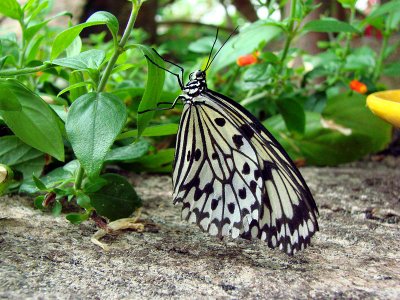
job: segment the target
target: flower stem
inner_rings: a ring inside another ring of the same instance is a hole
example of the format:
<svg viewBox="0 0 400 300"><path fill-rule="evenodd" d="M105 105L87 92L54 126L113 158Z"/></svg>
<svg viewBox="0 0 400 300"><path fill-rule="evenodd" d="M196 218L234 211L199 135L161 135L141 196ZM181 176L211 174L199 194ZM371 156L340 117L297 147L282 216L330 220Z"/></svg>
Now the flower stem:
<svg viewBox="0 0 400 300"><path fill-rule="evenodd" d="M388 45L388 41L390 36L390 33L386 32L383 35L383 39L378 58L374 72L373 77L374 82L378 81L380 77L382 71L382 67L384 59L385 52Z"/></svg>

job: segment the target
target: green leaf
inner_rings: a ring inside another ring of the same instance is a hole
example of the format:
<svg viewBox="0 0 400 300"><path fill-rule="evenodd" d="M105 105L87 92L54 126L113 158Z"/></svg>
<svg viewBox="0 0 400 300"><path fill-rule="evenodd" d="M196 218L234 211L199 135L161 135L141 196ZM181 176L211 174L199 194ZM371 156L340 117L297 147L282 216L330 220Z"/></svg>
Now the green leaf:
<svg viewBox="0 0 400 300"><path fill-rule="evenodd" d="M71 106L67 117L66 128L67 134L75 154L89 177L97 176L100 172L103 163L109 149L125 124L127 116L126 108L122 101L114 95L107 93L97 93L93 92L82 96L75 101Z"/></svg>
<svg viewBox="0 0 400 300"><path fill-rule="evenodd" d="M60 91L57 95L57 97L58 97L65 93L74 89L77 89L83 87L88 87L92 86L92 83L90 82L78 82L80 83L76 83Z"/></svg>
<svg viewBox="0 0 400 300"><path fill-rule="evenodd" d="M398 77L400 73L400 62L396 62L389 64L384 67L383 74L387 76Z"/></svg>
<svg viewBox="0 0 400 300"><path fill-rule="evenodd" d="M376 116L366 107L366 97L357 93L353 93L351 96L339 95L328 99L327 105L323 112L323 117L327 119L332 119L338 124L352 129L354 134L358 134L366 136L369 142L362 146L365 154L377 152L382 150L387 146L391 139L392 130L392 126L387 123Z"/></svg>
<svg viewBox="0 0 400 300"><path fill-rule="evenodd" d="M34 181L37 188L42 191L46 191L47 189L46 185L37 177L34 175L32 175L33 181Z"/></svg>
<svg viewBox="0 0 400 300"><path fill-rule="evenodd" d="M17 0L2 0L0 7L0 14L1 14L8 17L13 19L20 20L22 16L22 11L20 6Z"/></svg>
<svg viewBox="0 0 400 300"><path fill-rule="evenodd" d="M259 44L267 43L282 34L282 28L265 20L260 20L253 23L243 29L236 35L231 38L222 49L216 58L210 70L211 72L215 72L235 62L239 56L249 54L251 53L261 45Z"/></svg>
<svg viewBox="0 0 400 300"><path fill-rule="evenodd" d="M357 29L351 25L347 23L333 19L325 19L323 20L314 20L309 22L304 25L303 29L304 31L321 32L345 32L358 33Z"/></svg>
<svg viewBox="0 0 400 300"><path fill-rule="evenodd" d="M21 111L0 111L1 116L6 124L14 133L18 137L27 144L43 152L47 153L61 161L64 161L64 146L60 128L58 124L57 117L46 102L19 82L13 79L5 80L0 78L0 83L1 89L8 89L18 100L21 106ZM0 103L6 101L4 95L0 94Z"/></svg>
<svg viewBox="0 0 400 300"><path fill-rule="evenodd" d="M27 145L15 136L5 136L0 138L0 162L9 166L13 169L18 171L22 173L25 179L27 178L31 179L33 174L39 177L44 167L45 161L43 153Z"/></svg>
<svg viewBox="0 0 400 300"><path fill-rule="evenodd" d="M90 215L89 213L85 213L81 214L77 213L71 213L67 215L66 214L66 219L73 224L79 224L89 219Z"/></svg>
<svg viewBox="0 0 400 300"><path fill-rule="evenodd" d="M39 195L41 196L37 196L34 200L34 207L38 209L44 209L43 204L43 200L44 202L45 196L43 195Z"/></svg>
<svg viewBox="0 0 400 300"><path fill-rule="evenodd" d="M84 78L82 72L78 71L74 71L70 73L69 78L69 82L70 86L72 86L76 84L84 82ZM71 101L72 102L74 101L81 96L87 93L89 91L83 86L79 87L78 89L78 87L71 90L70 91L69 98Z"/></svg>
<svg viewBox="0 0 400 300"><path fill-rule="evenodd" d="M97 191L105 185L107 184L107 180L103 179L105 178L98 177L94 177L96 178L89 178L85 179L83 187L84 192L87 193L92 193Z"/></svg>
<svg viewBox="0 0 400 300"><path fill-rule="evenodd" d="M56 36L53 43L51 53L51 61L57 57L69 46L80 33L83 29L91 26L100 25L107 25L115 41L119 28L118 21L115 16L110 13L102 11L99 11L90 16L88 20L84 23L71 27L63 31Z"/></svg>
<svg viewBox="0 0 400 300"><path fill-rule="evenodd" d="M91 210L92 208L91 201L89 196L83 193L79 193L76 198L77 204L86 210Z"/></svg>
<svg viewBox="0 0 400 300"><path fill-rule="evenodd" d="M57 65L74 69L78 70L93 69L98 70L105 58L105 51L101 50L92 49L81 53L76 56L65 58L55 59L52 63Z"/></svg>
<svg viewBox="0 0 400 300"><path fill-rule="evenodd" d="M109 162L114 161L123 161L127 162L136 160L146 154L149 148L149 144L146 140L141 140L139 141L129 145L112 149L110 151L107 155L105 160Z"/></svg>
<svg viewBox="0 0 400 300"><path fill-rule="evenodd" d="M62 167L57 168L53 170L49 173L42 177L41 176L41 180L48 188L53 188L58 185L67 181L73 182L75 177L75 173L79 167L79 163L76 159L68 163ZM19 190L20 193L34 194L39 191L33 181L24 181ZM43 163L44 165L44 158Z"/></svg>
<svg viewBox="0 0 400 300"><path fill-rule="evenodd" d="M142 203L141 200L129 182L122 176L115 174L103 174L101 177L107 180L108 183L96 192L89 194L90 199L93 206L99 215L106 217L111 221L130 216L137 208L141 207Z"/></svg>
<svg viewBox="0 0 400 300"><path fill-rule="evenodd" d="M398 10L400 5L400 1L398 0L394 0L396 1L390 1L381 5L377 5L375 10L374 10L366 17L364 21L369 23L370 22L375 19L391 13L399 11Z"/></svg>
<svg viewBox="0 0 400 300"><path fill-rule="evenodd" d="M18 100L17 96L12 92L14 91L8 88L8 84L3 84L0 80L0 110L9 111L21 111L22 107Z"/></svg>
<svg viewBox="0 0 400 300"><path fill-rule="evenodd" d="M33 25L28 27L24 32L24 39L29 42L37 33L51 21L61 16L68 16L71 18L72 18L72 14L70 12L64 11L63 11L48 19L44 21Z"/></svg>
<svg viewBox="0 0 400 300"><path fill-rule="evenodd" d="M165 124L150 126L148 127L143 131L142 136L160 136L173 135L177 133L179 126L180 125L175 123L171 123L169 124ZM132 130L120 134L119 136L118 134L117 140L118 140L135 137L137 136L138 132L137 130Z"/></svg>
<svg viewBox="0 0 400 300"><path fill-rule="evenodd" d="M197 40L189 44L188 49L190 51L197 53L205 54L209 54L215 38L214 36L207 36L209 37L204 37ZM218 49L222 46L219 40L217 40L216 45L215 43L214 49Z"/></svg>
<svg viewBox="0 0 400 300"><path fill-rule="evenodd" d="M146 171L159 173L163 172L164 173L168 173L172 171L172 166L174 157L175 149L173 148L166 148L168 149L163 149L154 154L149 155L141 158L137 163L139 164L142 171Z"/></svg>
<svg viewBox="0 0 400 300"><path fill-rule="evenodd" d="M304 109L302 105L296 101L291 99L283 99L277 102L277 106L284 119L287 129L291 132L295 132L300 134L304 134L305 124L305 113Z"/></svg>
<svg viewBox="0 0 400 300"><path fill-rule="evenodd" d="M138 111L142 111L155 108L159 100L162 90L164 83L165 76L165 72L161 69L149 61L147 62L148 68L148 73L145 91L139 105ZM138 125L138 137L140 137L143 131L147 126L153 117L155 112L149 112L142 114L138 114L137 127ZM152 49L144 45L137 44L131 46L137 48L142 51L143 54L148 56L152 61L163 67L164 63Z"/></svg>
<svg viewBox="0 0 400 300"><path fill-rule="evenodd" d="M62 210L62 206L60 202L58 201L60 200L56 200L52 209L52 215L55 216L55 217L60 215Z"/></svg>

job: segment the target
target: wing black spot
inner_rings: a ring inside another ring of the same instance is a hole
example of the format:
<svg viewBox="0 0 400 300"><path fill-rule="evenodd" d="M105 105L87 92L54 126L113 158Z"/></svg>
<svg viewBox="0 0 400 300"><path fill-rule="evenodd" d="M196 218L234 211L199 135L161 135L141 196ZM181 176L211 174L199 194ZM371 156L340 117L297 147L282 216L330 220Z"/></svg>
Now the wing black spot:
<svg viewBox="0 0 400 300"><path fill-rule="evenodd" d="M190 149L187 153L187 159L186 157L187 161L190 161L191 152Z"/></svg>
<svg viewBox="0 0 400 300"><path fill-rule="evenodd" d="M247 175L250 173L250 168L248 163L246 161L243 166L242 173L242 174Z"/></svg>
<svg viewBox="0 0 400 300"><path fill-rule="evenodd" d="M241 135L234 135L232 138L233 141L236 147L239 148L244 144L242 138L243 140L243 136Z"/></svg>
<svg viewBox="0 0 400 300"><path fill-rule="evenodd" d="M255 193L257 186L257 182L253 180L250 182L250 190L254 193Z"/></svg>
<svg viewBox="0 0 400 300"><path fill-rule="evenodd" d="M202 196L203 195L203 191L201 189L197 188L195 191L194 195L194 199L195 201L199 200Z"/></svg>
<svg viewBox="0 0 400 300"><path fill-rule="evenodd" d="M218 158L218 154L214 152L212 155L212 159L214 160Z"/></svg>
<svg viewBox="0 0 400 300"><path fill-rule="evenodd" d="M233 203L229 203L228 205L228 209L231 214L233 214L235 210L235 204Z"/></svg>
<svg viewBox="0 0 400 300"><path fill-rule="evenodd" d="M215 118L215 123L219 126L223 127L225 125L226 121L224 118Z"/></svg>
<svg viewBox="0 0 400 300"><path fill-rule="evenodd" d="M203 191L204 193L209 194L213 193L214 191L213 185L211 183L207 183L204 188Z"/></svg>
<svg viewBox="0 0 400 300"><path fill-rule="evenodd" d="M257 168L254 172L254 176L255 180L258 180L261 176L261 171L258 169Z"/></svg>
<svg viewBox="0 0 400 300"><path fill-rule="evenodd" d="M196 149L195 152L195 160L198 161L200 159L201 155L201 150L200 149Z"/></svg>
<svg viewBox="0 0 400 300"><path fill-rule="evenodd" d="M214 210L217 208L218 204L218 200L216 199L212 199L211 205L211 209Z"/></svg>
<svg viewBox="0 0 400 300"><path fill-rule="evenodd" d="M254 131L248 124L244 124L240 126L240 129L246 137L250 139L251 138L254 136Z"/></svg>
<svg viewBox="0 0 400 300"><path fill-rule="evenodd" d="M244 186L243 188L238 190L238 194L241 199L245 199L246 197L246 189Z"/></svg>

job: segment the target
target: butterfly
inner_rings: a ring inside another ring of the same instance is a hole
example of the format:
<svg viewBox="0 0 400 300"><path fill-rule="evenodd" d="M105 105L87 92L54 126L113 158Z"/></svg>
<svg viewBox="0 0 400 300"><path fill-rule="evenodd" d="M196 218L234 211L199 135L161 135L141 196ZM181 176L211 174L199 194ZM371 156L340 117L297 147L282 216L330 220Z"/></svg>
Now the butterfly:
<svg viewBox="0 0 400 300"><path fill-rule="evenodd" d="M207 87L206 72L219 52L235 31L235 30L212 57L213 49L218 38L218 30L204 70L198 70L190 74L188 84L183 84L184 69L176 64L163 58L153 49L160 58L180 69L180 75L160 66L146 56L150 62L177 77L182 93L175 100L170 108L160 108L152 110L172 109L180 99L184 105L177 136L173 176L173 204L182 203L182 218L197 225L203 230L214 236L222 237L229 236L233 238L258 239L265 241L270 248L278 248L290 255L307 247L312 236L319 230L317 221L318 209L311 193L301 174L283 148L265 127L249 112L235 101ZM151 110L146 110L139 113L144 113Z"/></svg>

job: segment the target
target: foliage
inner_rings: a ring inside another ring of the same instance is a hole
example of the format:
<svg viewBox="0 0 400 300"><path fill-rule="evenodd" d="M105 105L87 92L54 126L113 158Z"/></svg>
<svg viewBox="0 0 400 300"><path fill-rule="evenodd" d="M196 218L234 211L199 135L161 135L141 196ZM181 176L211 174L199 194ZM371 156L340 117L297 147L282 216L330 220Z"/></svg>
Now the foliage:
<svg viewBox="0 0 400 300"><path fill-rule="evenodd" d="M7 134L0 135L0 162L10 174L6 185L2 185L1 191L35 194L35 207L51 210L57 216L67 203L75 204L78 210L68 214L67 219L75 224L89 219L94 211L111 220L128 216L141 205L141 201L127 179L111 172L123 169L161 173L171 171L174 149L171 137L177 132L180 108L164 112L137 113L158 106L158 102L172 102L180 92L176 79L145 59L145 55L164 68L164 62L143 42L146 36L140 29L132 29L141 4L139 0L132 0L132 11L126 28L122 31L116 17L107 12L96 12L85 22L60 30L47 25L55 18L70 18L71 14L65 12L49 17L49 2L45 0L29 0L22 6L15 0L4 0L0 6L0 14L18 21L22 32L20 39L13 33L0 36L0 124ZM381 75L398 75L399 64L385 65L385 60L399 45L389 45L389 39L397 30L400 20L400 13L395 8L400 2L394 0L378 7L367 17L362 20L355 19L355 1L339 1L349 13L348 22L326 17L303 24L303 19L317 7L307 0L291 0L289 17L279 21L269 18L243 26L219 53L208 72L208 86L234 98L261 119L287 150L293 159L304 160L308 164L333 165L354 160L383 149L391 139L391 127L373 116L365 107L365 96L356 92L370 93L385 88L379 82ZM215 33L214 29L186 29L183 35L182 25L172 26L159 38L161 42L157 47L160 53L175 57L186 69L193 70L205 64ZM315 56L293 47L293 41L303 37L308 32L327 32L330 40L318 42L322 51ZM379 53L366 46L352 49L350 42L361 35L369 25L382 32L382 45ZM103 26L111 35L111 41L104 42L105 34L92 35L86 42L80 38L81 31L91 26ZM259 1L259 6L267 6L270 12L284 6L284 1ZM283 41L283 48L275 52L270 44ZM225 39L220 38L215 45L221 46ZM172 42L173 35L180 37Z"/></svg>

